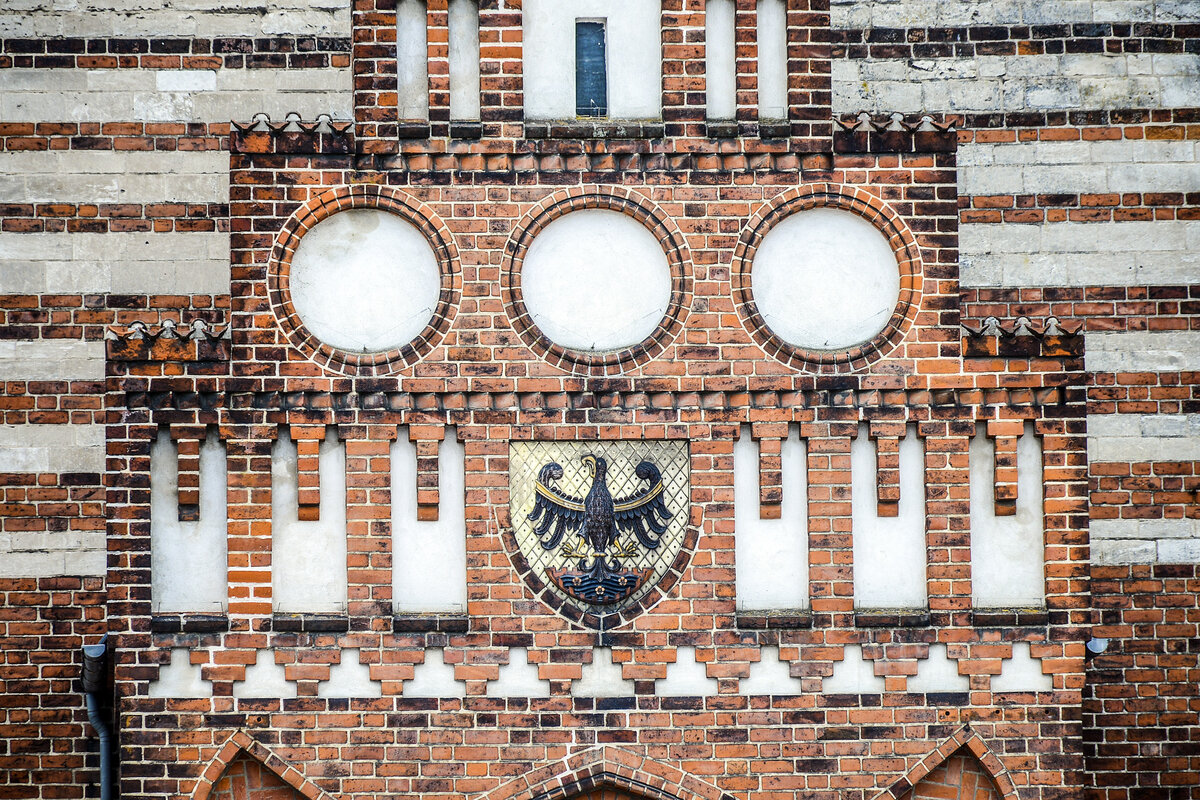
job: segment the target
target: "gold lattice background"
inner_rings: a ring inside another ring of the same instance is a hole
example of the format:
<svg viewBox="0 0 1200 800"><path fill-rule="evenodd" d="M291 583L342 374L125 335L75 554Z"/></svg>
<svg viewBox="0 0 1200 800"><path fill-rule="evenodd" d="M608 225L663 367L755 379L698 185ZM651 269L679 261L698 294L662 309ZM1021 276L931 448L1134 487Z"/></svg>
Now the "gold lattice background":
<svg viewBox="0 0 1200 800"><path fill-rule="evenodd" d="M629 496L645 488L647 484L636 477L634 470L642 460L653 462L662 473L665 503L672 517L657 549L647 549L631 534L619 534L618 540L627 547L636 547L637 554L620 560L628 568L651 568L653 573L643 586L619 605L606 607L604 611L616 611L636 603L663 578L682 546L690 511L690 456L687 442L654 440L622 441L563 442L515 441L510 443L509 461L510 509L515 538L533 573L548 584L545 568L574 566L579 558L568 555L572 545L580 545L583 539L571 533L553 550L543 549L528 517L533 508L535 479L541 467L550 462L559 463L564 475L555 485L566 494L582 499L591 487L592 475L580 459L588 453L605 458L608 464L607 485L614 498ZM598 608L571 598L564 598L573 605L590 613Z"/></svg>

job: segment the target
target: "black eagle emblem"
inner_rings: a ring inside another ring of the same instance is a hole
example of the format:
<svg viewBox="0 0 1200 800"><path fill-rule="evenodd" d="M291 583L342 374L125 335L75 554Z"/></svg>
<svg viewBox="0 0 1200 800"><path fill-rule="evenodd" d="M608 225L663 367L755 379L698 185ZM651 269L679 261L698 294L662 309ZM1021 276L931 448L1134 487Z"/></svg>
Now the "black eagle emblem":
<svg viewBox="0 0 1200 800"><path fill-rule="evenodd" d="M548 550L558 547L567 533L580 533L597 558L604 556L622 533L632 533L640 544L649 549L657 549L673 515L664 503L664 486L660 470L650 461L641 461L635 469L635 476L646 483L644 488L626 497L613 498L607 484L607 462L603 457L587 454L580 459L589 468L592 478L591 487L583 499L566 494L554 485L563 475L563 467L551 461L541 468L536 479L534 507L528 518L532 521L541 546Z"/></svg>

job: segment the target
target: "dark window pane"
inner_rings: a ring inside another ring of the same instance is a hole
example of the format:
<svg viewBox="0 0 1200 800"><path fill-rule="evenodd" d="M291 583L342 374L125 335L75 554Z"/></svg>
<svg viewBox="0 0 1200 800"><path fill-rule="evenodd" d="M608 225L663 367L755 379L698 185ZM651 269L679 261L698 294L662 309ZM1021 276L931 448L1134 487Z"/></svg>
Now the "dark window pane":
<svg viewBox="0 0 1200 800"><path fill-rule="evenodd" d="M576 103L578 116L601 117L607 116L607 92L605 40L605 27L603 22L590 22L576 21Z"/></svg>

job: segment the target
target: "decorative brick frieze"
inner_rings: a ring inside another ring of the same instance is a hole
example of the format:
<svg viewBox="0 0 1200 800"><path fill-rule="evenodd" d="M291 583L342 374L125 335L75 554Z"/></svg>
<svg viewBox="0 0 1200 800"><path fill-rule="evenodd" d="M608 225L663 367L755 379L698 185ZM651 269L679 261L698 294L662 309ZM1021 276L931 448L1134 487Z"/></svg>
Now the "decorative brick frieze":
<svg viewBox="0 0 1200 800"><path fill-rule="evenodd" d="M128 327L107 326L105 339L107 358L111 361L154 361L159 362L182 361L225 361L229 359L230 339L228 326L215 327L198 317L182 328L179 324L168 318L159 325L149 326L139 320Z"/></svg>
<svg viewBox="0 0 1200 800"><path fill-rule="evenodd" d="M864 114L853 117L846 117L836 120L833 138L834 153L953 153L957 150L958 136L953 118L945 120L928 115L906 117L899 114L877 117Z"/></svg>
<svg viewBox="0 0 1200 800"><path fill-rule="evenodd" d="M1003 323L995 317L988 317L976 326L963 322L963 355L969 358L999 357L1004 358L1035 358L1078 359L1083 356L1084 338L1080 333L1081 323L1069 322L1064 326L1057 317L1049 316L1039 327L1024 315L1014 320Z"/></svg>
<svg viewBox="0 0 1200 800"><path fill-rule="evenodd" d="M245 124L234 123L230 132L229 147L231 153L292 154L321 154L326 155L349 154L354 152L352 123L336 122L327 117L311 122L304 122L292 114L284 121L271 122L265 115L261 115L253 121Z"/></svg>

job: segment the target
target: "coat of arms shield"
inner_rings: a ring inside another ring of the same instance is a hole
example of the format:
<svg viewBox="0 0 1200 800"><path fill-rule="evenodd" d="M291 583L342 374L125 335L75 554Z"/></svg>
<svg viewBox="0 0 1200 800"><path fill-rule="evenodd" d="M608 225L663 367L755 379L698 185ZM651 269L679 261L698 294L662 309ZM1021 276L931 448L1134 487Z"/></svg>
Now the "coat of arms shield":
<svg viewBox="0 0 1200 800"><path fill-rule="evenodd" d="M510 508L515 562L527 582L541 599L573 619L605 628L613 616L626 619L651 604L680 577L695 535L689 537L690 489L690 454L686 441L623 440L586 442L512 441L509 454Z"/></svg>

